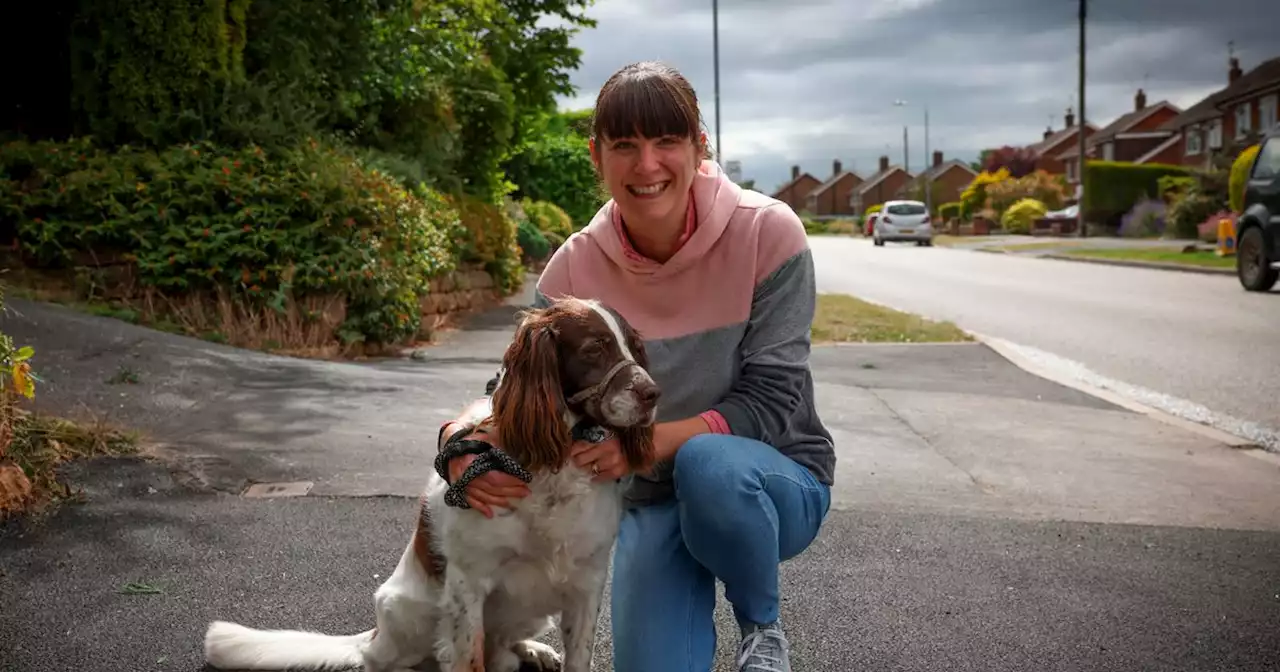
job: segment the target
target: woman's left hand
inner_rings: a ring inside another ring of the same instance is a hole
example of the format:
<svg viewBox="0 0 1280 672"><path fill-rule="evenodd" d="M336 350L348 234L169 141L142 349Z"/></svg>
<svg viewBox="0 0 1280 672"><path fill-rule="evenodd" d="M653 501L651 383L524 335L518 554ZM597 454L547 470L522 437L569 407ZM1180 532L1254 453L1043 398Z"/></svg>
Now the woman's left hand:
<svg viewBox="0 0 1280 672"><path fill-rule="evenodd" d="M620 442L616 436L612 436L603 442L595 444L584 441L576 441L571 449L571 455L577 465L582 468L593 473L593 482L603 482L620 479L630 472L629 467L622 453Z"/></svg>

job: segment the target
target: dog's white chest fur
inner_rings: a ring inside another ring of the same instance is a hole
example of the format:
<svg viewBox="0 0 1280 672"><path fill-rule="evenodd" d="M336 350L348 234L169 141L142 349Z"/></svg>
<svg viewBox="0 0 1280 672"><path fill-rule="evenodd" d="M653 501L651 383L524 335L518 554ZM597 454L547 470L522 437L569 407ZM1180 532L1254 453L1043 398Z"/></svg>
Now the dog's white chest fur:
<svg viewBox="0 0 1280 672"><path fill-rule="evenodd" d="M507 593L506 598L536 605L541 610L560 605L564 587L593 581L601 554L607 555L615 538L622 511L617 485L592 483L590 474L570 465L557 472L538 474L529 485L532 494L514 502L511 510L496 508L495 518L485 519L479 512L449 508L443 504L444 489L442 481L431 494L433 510L439 513L436 523L445 557L465 560L471 565L467 573L491 577L494 582L493 590Z"/></svg>

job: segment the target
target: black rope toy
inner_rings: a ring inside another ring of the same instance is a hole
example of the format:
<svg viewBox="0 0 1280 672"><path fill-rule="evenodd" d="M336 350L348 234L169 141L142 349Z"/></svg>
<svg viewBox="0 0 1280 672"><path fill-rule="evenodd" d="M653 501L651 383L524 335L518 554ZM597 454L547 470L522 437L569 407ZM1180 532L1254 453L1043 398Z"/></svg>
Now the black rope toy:
<svg viewBox="0 0 1280 672"><path fill-rule="evenodd" d="M445 495L445 505L465 509L472 508L466 500L465 489L470 482L490 471L497 470L511 475L526 483L532 481L532 474L506 452L484 440L466 437L475 428L464 428L454 433L437 454L434 465L437 472L444 481L449 483L448 464L452 459L467 454L478 455L455 483L451 483ZM575 425L572 431L573 439L597 444L609 438L614 434L606 428L585 420Z"/></svg>

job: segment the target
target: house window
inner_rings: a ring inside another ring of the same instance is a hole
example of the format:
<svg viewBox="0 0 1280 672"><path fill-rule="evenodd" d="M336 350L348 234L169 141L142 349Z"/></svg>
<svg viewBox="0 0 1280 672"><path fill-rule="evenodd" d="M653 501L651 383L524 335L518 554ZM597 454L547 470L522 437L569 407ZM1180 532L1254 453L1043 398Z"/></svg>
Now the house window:
<svg viewBox="0 0 1280 672"><path fill-rule="evenodd" d="M1275 94L1262 98L1259 102L1259 130L1265 132L1276 126L1278 122L1277 116L1277 108L1278 96Z"/></svg>
<svg viewBox="0 0 1280 672"><path fill-rule="evenodd" d="M1221 149L1223 141L1223 125L1221 119L1214 119L1210 124L1208 135L1208 145L1209 149Z"/></svg>
<svg viewBox="0 0 1280 672"><path fill-rule="evenodd" d="M1106 161L1114 161L1114 143L1110 142L1106 142L1103 147L1103 159Z"/></svg>
<svg viewBox="0 0 1280 672"><path fill-rule="evenodd" d="M1251 106L1248 101L1236 107L1235 112L1235 118L1236 126L1235 139L1243 139L1251 130Z"/></svg>
<svg viewBox="0 0 1280 672"><path fill-rule="evenodd" d="M1203 138L1199 126L1192 126L1187 130L1186 141L1186 146L1185 153L1188 155L1199 155L1203 149Z"/></svg>

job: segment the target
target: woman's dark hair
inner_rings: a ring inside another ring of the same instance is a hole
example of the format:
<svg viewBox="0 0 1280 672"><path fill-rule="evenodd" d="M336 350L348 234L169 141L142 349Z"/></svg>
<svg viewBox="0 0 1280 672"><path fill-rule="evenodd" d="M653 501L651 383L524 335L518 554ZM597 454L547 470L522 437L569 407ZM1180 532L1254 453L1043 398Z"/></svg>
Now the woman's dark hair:
<svg viewBox="0 0 1280 672"><path fill-rule="evenodd" d="M592 135L599 140L633 136L653 138L669 135L689 138L697 147L700 143L701 119L695 91L687 79L674 68L660 62L646 61L625 66L613 75L603 86L598 94L593 114Z"/></svg>

